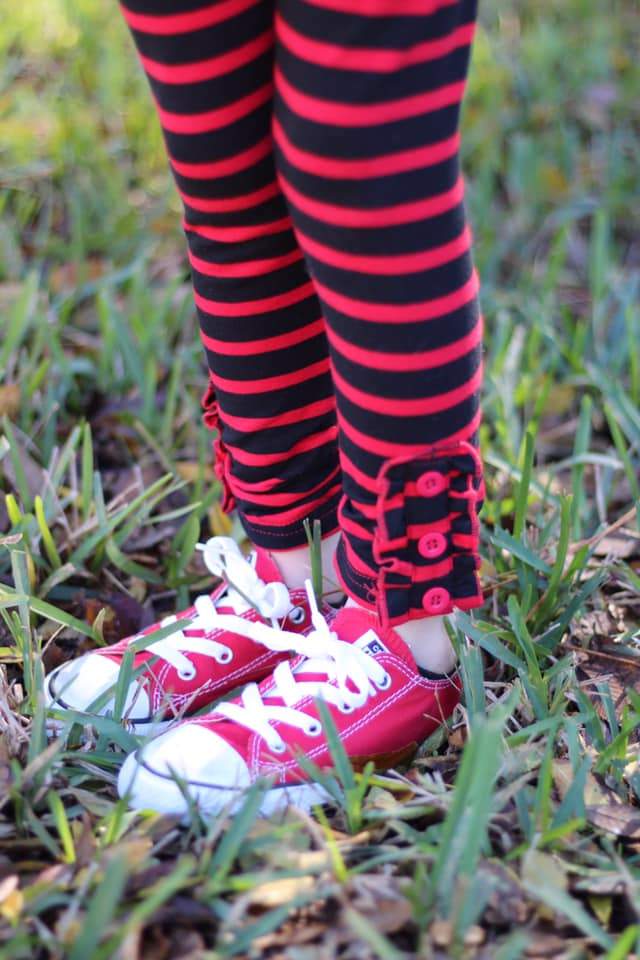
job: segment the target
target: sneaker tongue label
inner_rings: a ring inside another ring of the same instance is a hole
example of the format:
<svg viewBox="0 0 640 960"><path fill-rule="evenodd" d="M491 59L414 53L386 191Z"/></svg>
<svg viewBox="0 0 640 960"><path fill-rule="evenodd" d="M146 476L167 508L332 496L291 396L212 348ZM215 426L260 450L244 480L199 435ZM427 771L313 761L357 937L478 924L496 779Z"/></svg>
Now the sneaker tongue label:
<svg viewBox="0 0 640 960"><path fill-rule="evenodd" d="M355 642L355 646L359 647L365 652L373 656L389 651L385 646L374 631L375 630L370 629L361 637Z"/></svg>

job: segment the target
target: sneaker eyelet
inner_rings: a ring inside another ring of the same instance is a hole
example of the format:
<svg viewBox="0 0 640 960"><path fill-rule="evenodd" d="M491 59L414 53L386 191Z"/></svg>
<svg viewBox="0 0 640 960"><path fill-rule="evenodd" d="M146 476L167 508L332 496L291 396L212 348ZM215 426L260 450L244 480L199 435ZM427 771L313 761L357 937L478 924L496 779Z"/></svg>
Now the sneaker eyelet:
<svg viewBox="0 0 640 960"><path fill-rule="evenodd" d="M322 731L322 725L318 722L312 722L306 727L304 731L307 736L316 737L321 735Z"/></svg>
<svg viewBox="0 0 640 960"><path fill-rule="evenodd" d="M275 753L279 754L283 754L286 750L286 745L284 742L280 742L277 746L273 745L270 749Z"/></svg>
<svg viewBox="0 0 640 960"><path fill-rule="evenodd" d="M226 648L222 651L221 651L217 658L217 662L221 664L226 664L230 662L233 658L233 652L228 648Z"/></svg>
<svg viewBox="0 0 640 960"><path fill-rule="evenodd" d="M391 676L386 672L381 680L381 681L377 683L378 690L386 690L390 688L391 684Z"/></svg>
<svg viewBox="0 0 640 960"><path fill-rule="evenodd" d="M338 706L339 711L344 714L349 714L353 712L355 708L350 704L344 702Z"/></svg>
<svg viewBox="0 0 640 960"><path fill-rule="evenodd" d="M177 671L180 679L184 681L189 681L195 679L197 673L196 668L192 665L190 668Z"/></svg>
<svg viewBox="0 0 640 960"><path fill-rule="evenodd" d="M288 620L294 625L300 625L305 622L306 617L306 613L304 608L300 606L294 606L290 611L288 615Z"/></svg>

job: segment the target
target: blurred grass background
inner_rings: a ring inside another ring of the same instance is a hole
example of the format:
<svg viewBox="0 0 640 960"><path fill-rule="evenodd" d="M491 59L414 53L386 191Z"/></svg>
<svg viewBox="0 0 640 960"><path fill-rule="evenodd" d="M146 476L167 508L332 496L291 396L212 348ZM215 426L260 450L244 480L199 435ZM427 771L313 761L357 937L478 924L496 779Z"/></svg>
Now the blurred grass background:
<svg viewBox="0 0 640 960"><path fill-rule="evenodd" d="M488 334L483 444L488 476L483 542L487 606L465 629L476 645L461 645L466 706L450 732L427 745L405 779L375 782L365 802L349 797L317 825L292 817L283 825L252 825L252 797L220 845L221 824L194 824L188 832L155 818L130 815L114 799L113 776L132 737L115 721L103 719L84 750L79 724L47 748L40 691L43 669L150 621L203 586L202 570L189 559L197 537L230 530L219 510L210 464L210 437L200 424L198 400L205 380L175 197L148 91L116 4L94 0L0 1L0 311L0 563L0 960L70 956L72 960L200 960L237 955L315 957L320 946L339 957L549 957L628 957L638 950L640 887L638 860L640 621L640 331L639 292L640 16L633 0L484 1L464 112L464 162Z"/></svg>
<svg viewBox="0 0 640 960"><path fill-rule="evenodd" d="M189 386L203 382L192 311L179 283L188 277L179 224L179 202L171 184L147 87L125 28L114 6L87 0L31 0L6 12L0 33L3 93L0 108L3 216L0 237L0 276L9 305L18 284L35 271L38 287L59 323L54 335L66 346L74 338L76 321L84 331L114 327L89 300L99 288L102 314L110 308L122 315L127 355L113 363L119 344L109 344L101 368L89 351L64 371L50 367L46 387L65 408L64 391L74 391L74 412L81 415L83 399L93 396L86 379L103 390L126 390L143 381L147 405L177 350ZM574 330L572 316L556 323L559 312L586 312L593 285L618 272L616 294L633 301L633 271L638 265L637 93L640 82L638 15L633 2L615 0L603 10L590 0L497 3L485 0L464 113L464 161L488 326L489 376L505 373L503 352L511 335L537 330L530 348L550 337L567 338L522 372L518 383L506 380L517 407L529 399L550 361L570 370L584 338L611 359L602 329ZM522 434L515 418L500 441L506 457L516 458ZM130 342L149 362L144 377L131 359ZM158 310L158 298L167 297L168 283L174 286L171 305ZM50 452L56 430L50 421L45 447ZM553 277L548 272L550 249L556 242ZM151 428L154 415L146 409L142 420ZM621 352L628 339L613 332ZM488 397L488 423L493 419L493 400Z"/></svg>

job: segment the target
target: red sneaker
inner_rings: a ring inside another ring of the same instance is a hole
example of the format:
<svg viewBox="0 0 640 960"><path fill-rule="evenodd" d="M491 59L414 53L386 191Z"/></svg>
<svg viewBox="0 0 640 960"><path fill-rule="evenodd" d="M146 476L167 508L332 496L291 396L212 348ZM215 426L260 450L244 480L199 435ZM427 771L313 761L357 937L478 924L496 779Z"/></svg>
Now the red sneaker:
<svg viewBox="0 0 640 960"><path fill-rule="evenodd" d="M289 590L269 555L258 548L250 558L245 558L231 538L215 537L199 547L212 574L227 579L213 593L199 596L192 607L174 616L168 617L139 634L61 665L45 678L46 706L61 711L91 712L94 702L116 684L125 652L135 643L142 647L142 641L156 631L176 623L175 631L168 636L151 642L133 656L133 671L143 668L128 686L123 714L126 721L137 733L144 734L194 713L244 684L267 677L277 664L291 655L284 645L277 650L265 647L258 639L230 630L228 625L254 624L273 633L286 627L287 635L295 638L311 629L311 615L305 589ZM97 716L113 713L114 695L101 707L93 711ZM334 616L329 606L322 609L325 616ZM191 621L185 628L179 626L186 620Z"/></svg>
<svg viewBox="0 0 640 960"><path fill-rule="evenodd" d="M326 703L354 769L371 760L381 770L410 759L422 741L449 717L460 699L460 683L456 676L433 680L420 675L408 646L393 629L382 630L373 615L356 608L347 608L338 613L330 626L316 611L313 616L315 630L307 636L288 635L285 640L300 654L295 660L279 664L272 675L259 685L249 685L237 699L219 704L213 712L181 723L129 756L121 769L117 788L134 808L146 808L185 816L189 807L172 774L176 774L206 817L233 810L241 803L243 789L263 777L273 781L263 798L261 812L268 815L290 803L305 809L329 799L321 785L311 782L297 760L301 754L323 770L333 766L316 703L318 697ZM264 638L265 645L285 643L283 633ZM268 627L247 624L253 635L268 632Z"/></svg>

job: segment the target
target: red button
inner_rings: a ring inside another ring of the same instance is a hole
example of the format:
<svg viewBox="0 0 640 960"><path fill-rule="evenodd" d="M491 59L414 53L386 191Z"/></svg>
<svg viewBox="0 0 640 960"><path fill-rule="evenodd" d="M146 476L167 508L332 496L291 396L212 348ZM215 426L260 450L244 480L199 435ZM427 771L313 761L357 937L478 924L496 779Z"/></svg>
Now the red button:
<svg viewBox="0 0 640 960"><path fill-rule="evenodd" d="M428 613L436 615L441 614L450 607L450 594L445 588L435 587L428 590L423 597L423 607Z"/></svg>
<svg viewBox="0 0 640 960"><path fill-rule="evenodd" d="M447 551L447 539L442 533L438 532L426 533L421 537L418 543L418 552L424 557L430 559L437 558Z"/></svg>
<svg viewBox="0 0 640 960"><path fill-rule="evenodd" d="M430 497L435 496L445 490L447 485L445 477L437 471L427 471L418 478L417 485L417 489L419 494L426 497Z"/></svg>

